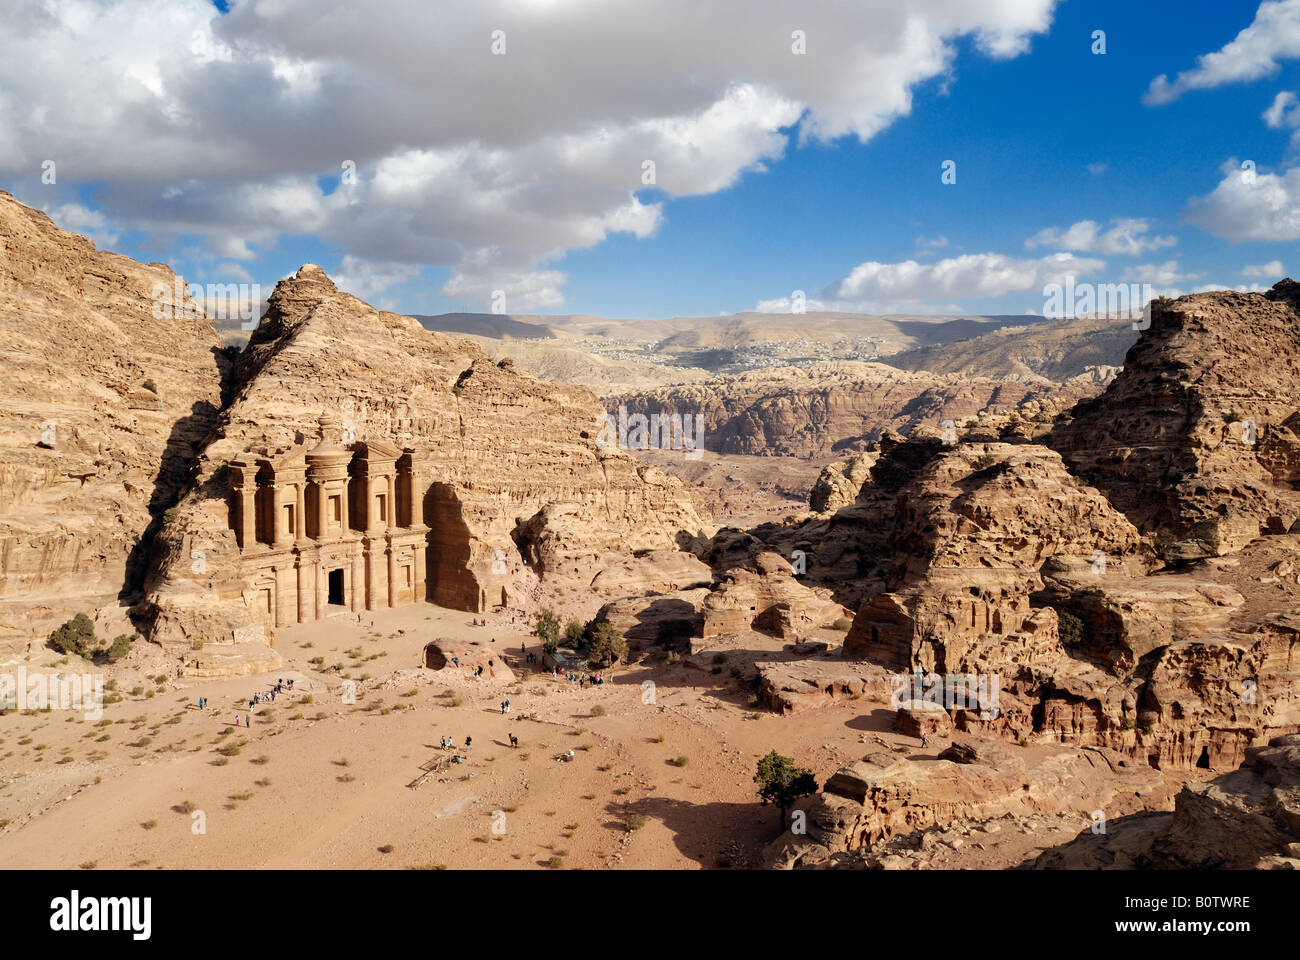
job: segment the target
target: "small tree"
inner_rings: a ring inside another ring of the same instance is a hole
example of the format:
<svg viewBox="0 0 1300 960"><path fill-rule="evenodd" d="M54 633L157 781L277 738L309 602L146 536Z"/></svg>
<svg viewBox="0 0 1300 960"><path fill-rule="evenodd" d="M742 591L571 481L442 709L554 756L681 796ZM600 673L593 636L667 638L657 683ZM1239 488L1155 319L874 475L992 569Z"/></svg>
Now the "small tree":
<svg viewBox="0 0 1300 960"><path fill-rule="evenodd" d="M591 630L591 640L587 653L588 662L606 666L626 660L629 650L626 640L613 625L607 622L601 622L594 625Z"/></svg>
<svg viewBox="0 0 1300 960"><path fill-rule="evenodd" d="M780 809L781 825L784 829L789 810L798 799L815 793L817 788L815 779L810 770L796 766L792 758L780 754L772 750L758 762L754 782L759 784L758 792L762 805L772 803Z"/></svg>
<svg viewBox="0 0 1300 960"><path fill-rule="evenodd" d="M70 620L53 632L50 637L50 642L56 649L65 654L80 656L89 660L94 653L95 639L93 623L84 613L78 613Z"/></svg>
<svg viewBox="0 0 1300 960"><path fill-rule="evenodd" d="M570 620L565 628L564 634L565 638L569 645L575 648L580 647L583 642L587 632L584 624L577 620Z"/></svg>
<svg viewBox="0 0 1300 960"><path fill-rule="evenodd" d="M131 635L121 634L114 638L107 650L106 655L107 660L111 663L115 663L120 660L128 654L130 650L133 638Z"/></svg>
<svg viewBox="0 0 1300 960"><path fill-rule="evenodd" d="M537 616L535 626L538 636L545 642L559 643L561 625L559 619L551 608L544 608Z"/></svg>

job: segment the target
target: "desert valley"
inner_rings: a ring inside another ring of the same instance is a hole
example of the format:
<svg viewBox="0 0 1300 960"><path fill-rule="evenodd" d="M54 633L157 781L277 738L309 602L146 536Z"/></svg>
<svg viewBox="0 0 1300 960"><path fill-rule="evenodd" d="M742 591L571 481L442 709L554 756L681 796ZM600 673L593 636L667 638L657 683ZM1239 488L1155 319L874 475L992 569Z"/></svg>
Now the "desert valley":
<svg viewBox="0 0 1300 960"><path fill-rule="evenodd" d="M1080 948L1285 942L1300 861L1300 44L1300 0L1191 4L1170 0L620 0L8 0L0 24L0 867L10 950L159 946L172 951L444 949L504 929L713 953L742 933L769 952L809 953L853 924L890 954L994 937Z"/></svg>
<svg viewBox="0 0 1300 960"><path fill-rule="evenodd" d="M1300 286L1285 279L1265 293L1210 292L1156 301L1148 319L965 324L943 370L926 361L931 345L895 341L882 355L715 372L688 361L582 385L547 378L545 350L514 352L512 338L435 331L438 321L371 308L310 263L278 284L247 343L231 343L193 301L158 303L158 291L178 289L171 269L100 251L9 194L0 194L0 311L7 376L0 387L0 658L11 681L0 727L0 857L7 866L68 869L324 867L495 868L1292 868L1300 863L1300 366ZM703 445L608 443L601 434L618 414L706 422ZM791 764L764 781L760 762L773 753Z"/></svg>

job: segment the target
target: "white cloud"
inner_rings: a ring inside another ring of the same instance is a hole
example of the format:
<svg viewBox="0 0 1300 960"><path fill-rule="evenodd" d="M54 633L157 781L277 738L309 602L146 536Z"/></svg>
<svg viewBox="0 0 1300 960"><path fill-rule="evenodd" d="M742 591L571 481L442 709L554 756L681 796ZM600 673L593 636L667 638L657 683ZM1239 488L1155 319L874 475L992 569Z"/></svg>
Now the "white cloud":
<svg viewBox="0 0 1300 960"><path fill-rule="evenodd" d="M1288 129L1292 131L1290 142L1292 152L1300 143L1300 101L1292 91L1280 91L1262 115L1267 126L1273 129Z"/></svg>
<svg viewBox="0 0 1300 960"><path fill-rule="evenodd" d="M1244 169L1234 160L1229 160L1222 169L1223 179L1210 194L1190 200L1184 215L1187 221L1212 234L1235 242L1249 240L1283 242L1300 239L1300 167L1293 167L1280 174L1258 172L1252 168Z"/></svg>
<svg viewBox="0 0 1300 960"><path fill-rule="evenodd" d="M1099 176L1105 173L1109 168L1109 163L1105 162L1094 162L1086 164L1086 168L1091 175L1095 176Z"/></svg>
<svg viewBox="0 0 1300 960"><path fill-rule="evenodd" d="M915 245L917 249L927 253L939 249L949 246L949 239L945 236L939 235L932 238L927 238L923 236L918 236L915 241Z"/></svg>
<svg viewBox="0 0 1300 960"><path fill-rule="evenodd" d="M87 236L100 249L110 248L118 242L119 234L110 225L109 221L102 211L93 210L78 203L67 203L50 208L46 211L52 220L62 229Z"/></svg>
<svg viewBox="0 0 1300 960"><path fill-rule="evenodd" d="M1147 284L1158 287L1167 288L1198 278L1201 274L1180 272L1180 267L1177 261L1171 260L1161 264L1146 264L1132 267L1121 273L1119 282Z"/></svg>
<svg viewBox="0 0 1300 960"><path fill-rule="evenodd" d="M381 271L355 275L359 288L391 274L391 265L448 267L446 294L471 297L505 286L512 301L537 305L562 303L563 276L542 265L619 232L648 237L663 220L661 204L639 198L644 160L655 161L657 190L674 198L715 192L783 157L791 127L806 141L851 135L865 141L911 110L915 85L950 73L960 41L970 38L986 56L1014 57L1049 26L1057 0L914 0L906 5L807 0L793 16L789 4L751 0L533 3L499 0L433 5L424 0L390 0L359 5L341 0L243 0L222 17L208 0L12 0L5 8L5 55L0 63L0 174L19 194L38 180L41 159L58 160L61 191L95 181L97 205L122 229L141 230L158 246L184 235L201 235L212 258L247 261L286 233L310 234ZM347 160L356 165L357 181L326 193L317 178L336 178ZM507 31L507 54L493 57L489 37L494 28ZM806 31L807 54L791 53L791 31Z"/></svg>
<svg viewBox="0 0 1300 960"><path fill-rule="evenodd" d="M1261 3L1251 24L1238 33L1234 39L1219 50L1198 57L1196 68L1179 73L1172 83L1164 73L1153 79L1142 101L1149 106L1171 102L1190 90L1215 88L1225 84L1246 82L1259 79L1276 71L1280 61L1300 57L1300 0L1276 0Z"/></svg>
<svg viewBox="0 0 1300 960"><path fill-rule="evenodd" d="M1104 269L1104 261L1058 254L1039 259L1017 259L994 253L964 255L923 265L912 259L899 263L866 262L857 266L845 277L826 291L827 299L844 302L881 301L900 303L941 299L994 297L1014 292L1039 292L1048 283L1064 283L1068 276L1080 277Z"/></svg>
<svg viewBox="0 0 1300 960"><path fill-rule="evenodd" d="M1094 220L1080 221L1063 230L1056 228L1045 228L1025 241L1026 248L1048 247L1060 250L1118 255L1135 255L1176 245L1177 239L1172 236L1145 236L1150 228L1149 222L1142 218L1119 218L1111 221L1111 229L1105 230Z"/></svg>
<svg viewBox="0 0 1300 960"><path fill-rule="evenodd" d="M363 299L367 300L397 283L411 279L418 275L420 269L414 265L368 262L349 254L345 256L333 279L338 289Z"/></svg>
<svg viewBox="0 0 1300 960"><path fill-rule="evenodd" d="M1262 116L1267 126L1276 129L1296 126L1296 111L1297 99L1295 94L1290 91L1280 91Z"/></svg>
<svg viewBox="0 0 1300 960"><path fill-rule="evenodd" d="M1281 261L1276 259L1266 263L1254 265L1248 265L1242 268L1240 272L1241 276L1253 279L1265 279L1280 278L1284 276L1285 272Z"/></svg>
<svg viewBox="0 0 1300 960"><path fill-rule="evenodd" d="M217 265L216 270L217 275L223 278L223 282L227 283L234 282L249 284L255 283L252 276L242 265L232 262L226 262Z"/></svg>

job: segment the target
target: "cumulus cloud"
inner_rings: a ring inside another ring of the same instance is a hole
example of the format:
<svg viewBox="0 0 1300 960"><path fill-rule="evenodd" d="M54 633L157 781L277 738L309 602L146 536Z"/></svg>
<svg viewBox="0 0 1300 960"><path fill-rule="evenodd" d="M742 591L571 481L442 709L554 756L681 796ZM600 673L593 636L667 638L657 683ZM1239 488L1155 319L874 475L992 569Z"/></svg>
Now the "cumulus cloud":
<svg viewBox="0 0 1300 960"><path fill-rule="evenodd" d="M1280 61L1300 57L1300 0L1275 0L1260 4L1251 24L1238 33L1234 39L1219 50L1198 57L1196 67L1178 74L1172 82L1165 73L1152 80L1142 101L1149 105L1159 105L1171 102L1191 90L1215 88L1227 84L1253 81L1277 71Z"/></svg>
<svg viewBox="0 0 1300 960"><path fill-rule="evenodd" d="M1236 160L1229 160L1222 169L1223 178L1210 194L1190 200L1184 215L1187 221L1216 236L1236 242L1248 240L1283 242L1300 239L1300 167L1293 167L1282 173L1258 173L1252 164L1238 164Z"/></svg>
<svg viewBox="0 0 1300 960"><path fill-rule="evenodd" d="M338 289L363 299L367 299L387 289L396 283L411 279L418 275L420 269L414 265L394 263L377 263L362 260L354 255L349 254L344 256L339 269L333 279Z"/></svg>
<svg viewBox="0 0 1300 960"><path fill-rule="evenodd" d="M159 245L197 234L215 259L250 261L285 234L308 234L357 258L347 270L360 290L401 274L393 265L447 267L449 295L475 297L503 287L514 302L536 306L561 302L563 277L545 264L618 233L649 237L663 220L662 198L713 193L783 157L792 128L802 140L869 139L911 109L915 85L950 73L958 43L969 38L988 57L1015 57L1049 26L1057 0L992 0L979 4L918 0L908 4L778 3L678 0L618 4L589 0L524 3L507 0L435 5L421 0L358 4L337 0L242 0L223 17L208 0L16 0L6 6L0 90L0 173L21 195L52 188L67 203L78 183L96 183L95 203L122 229L138 230ZM40 162L58 161L59 187L39 186ZM492 54L492 31L505 31L505 55ZM805 31L806 54L792 53L793 31Z"/></svg>
<svg viewBox="0 0 1300 960"><path fill-rule="evenodd" d="M1265 111L1262 116L1267 126L1276 129L1296 126L1296 113L1297 99L1295 93L1290 91L1280 91L1275 97L1272 103Z"/></svg>
<svg viewBox="0 0 1300 960"><path fill-rule="evenodd" d="M1045 228L1025 241L1026 248L1046 247L1061 250L1112 255L1135 255L1176 245L1177 241L1173 236L1146 236L1150 228L1149 222L1142 218L1119 218L1111 221L1111 228L1104 230L1095 220L1080 221L1063 230L1058 228Z"/></svg>
<svg viewBox="0 0 1300 960"><path fill-rule="evenodd" d="M1246 266L1242 268L1240 272L1241 276L1252 279L1267 279L1283 277L1285 272L1281 261L1276 259L1266 263Z"/></svg>
<svg viewBox="0 0 1300 960"><path fill-rule="evenodd" d="M1145 264L1129 268L1120 274L1120 283L1140 283L1168 289L1174 288L1179 284L1198 278L1201 274L1181 272L1180 264L1174 259L1160 264Z"/></svg>
<svg viewBox="0 0 1300 960"><path fill-rule="evenodd" d="M1104 261L1061 253L1039 259L1018 259L995 253L965 255L925 264L912 260L895 263L868 262L860 264L826 291L826 298L843 303L879 302L908 303L944 299L996 297L1015 292L1040 292L1046 284L1064 282L1068 276L1079 277L1097 272L1105 267Z"/></svg>
<svg viewBox="0 0 1300 960"><path fill-rule="evenodd" d="M99 249L109 248L117 243L119 235L112 227L102 211L93 210L79 203L66 203L49 208L45 211L60 228L75 233L81 234L91 239Z"/></svg>

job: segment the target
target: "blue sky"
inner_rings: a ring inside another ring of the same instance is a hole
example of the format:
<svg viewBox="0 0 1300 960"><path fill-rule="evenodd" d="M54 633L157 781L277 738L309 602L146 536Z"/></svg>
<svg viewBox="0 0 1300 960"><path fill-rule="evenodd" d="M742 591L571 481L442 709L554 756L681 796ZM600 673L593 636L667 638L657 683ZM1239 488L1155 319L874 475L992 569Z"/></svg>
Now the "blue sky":
<svg viewBox="0 0 1300 960"><path fill-rule="evenodd" d="M196 82L148 60L148 44L120 53L138 83L102 89L109 107L156 144L148 156L114 156L118 141L57 99L32 109L0 67L0 127L19 147L0 154L0 184L62 223L134 258L166 261L192 282L274 282L304 262L317 262L370 302L415 314L489 309L492 291L504 290L509 311L651 317L783 308L793 290L805 291L812 307L908 312L1041 312L1044 281L1066 270L1042 264L1059 253L1072 255L1081 281L1150 283L1163 294L1220 286L1266 287L1290 269L1300 221L1300 175L1292 142L1300 116L1289 96L1300 87L1300 4L1005 1L991 23L952 20L942 0L907 5L945 50L934 70L871 64L873 52L853 47L855 28L869 46L901 21L835 23L833 7L805 16L768 5L751 35L684 40L672 66L656 66L654 55L611 56L599 91L580 65L556 77L556 49L585 29L598 39L619 28L599 21L582 0L559 0L518 23L517 5L485 3L487 20L453 23L449 51L460 52L500 22L519 52L444 63L434 76L403 74L401 44L411 35L411 57L436 54L396 2L394 31L322 15L318 31L290 27L257 2L210 5L176 0L159 29L193 28ZM32 32L55 49L85 47L84 25L71 15ZM808 20L806 61L761 45ZM347 199L337 160L355 145L359 200ZM141 9L109 2L103 29L129 31ZM639 184L636 157L659 155L660 187ZM68 156L55 185L40 183L36 158ZM1250 27L1266 43L1242 43L1198 65ZM1257 166L1251 191L1237 185L1243 159ZM876 92L893 106L863 112L858 103ZM956 163L956 184L940 183L944 160ZM1105 30L1105 55L1093 54L1093 30ZM537 105L504 114L539 87ZM732 97L740 83L758 87L757 98ZM520 77L486 73L508 64ZM667 121L692 124L682 136ZM1174 87L1152 86L1165 73Z"/></svg>

